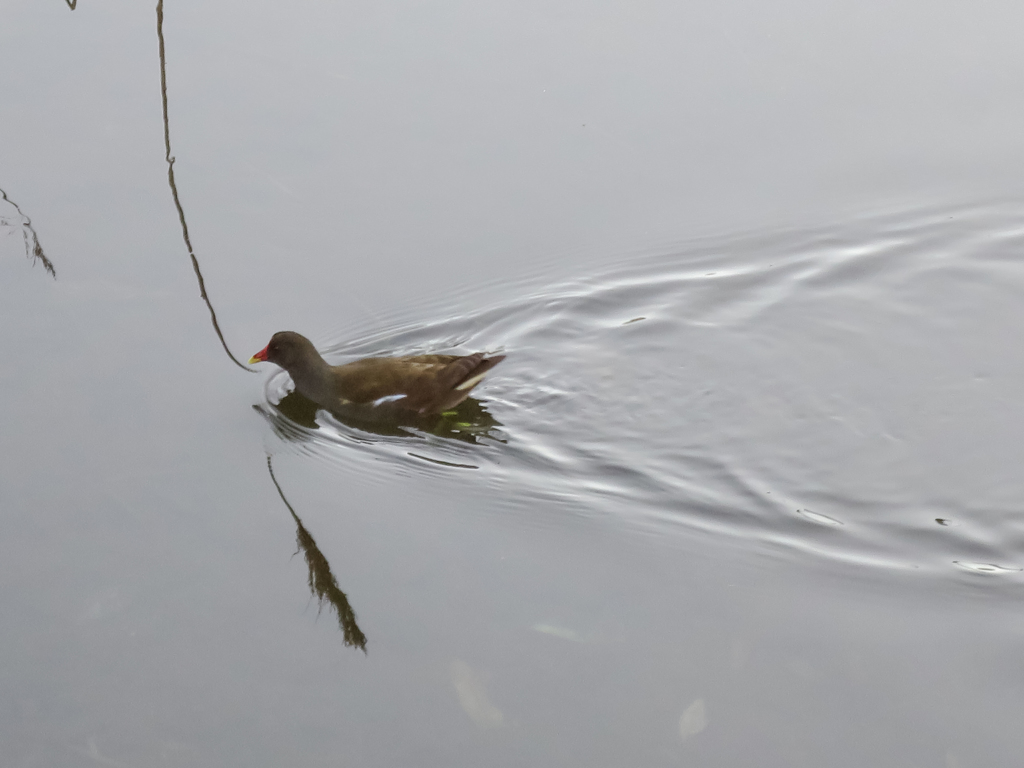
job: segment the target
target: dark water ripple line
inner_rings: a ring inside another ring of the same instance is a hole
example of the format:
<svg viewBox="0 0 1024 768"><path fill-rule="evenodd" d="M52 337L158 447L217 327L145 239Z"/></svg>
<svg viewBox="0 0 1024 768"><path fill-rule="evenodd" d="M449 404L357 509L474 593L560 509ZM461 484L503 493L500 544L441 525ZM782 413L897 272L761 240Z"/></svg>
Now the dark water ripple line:
<svg viewBox="0 0 1024 768"><path fill-rule="evenodd" d="M961 429L976 423L956 420L970 394L980 417L996 402L1017 412L1012 371L1024 369L1009 340L994 343L988 329L1024 318L974 312L969 326L944 310L952 299L985 309L1005 301L1010 308L1024 285L1024 206L1014 202L887 217L850 226L699 241L671 253L631 260L585 279L521 286L517 297L428 322L405 320L326 345L333 363L367 355L477 349L510 354L479 391L503 424L508 444L465 445L431 435L373 438L324 417L315 430L284 426L273 405L288 388L287 376L279 372L267 382L264 413L281 439L329 462L358 463L371 482L395 471L467 482L467 464L476 482L500 490L498 506L511 514L577 514L622 522L664 536L689 535L731 538L750 548L788 558L815 557L860 567L965 575L954 563L994 563L1010 574L1024 562L1024 515L993 504L999 494L1014 496L1013 486L988 499L969 496L970 471L958 487L930 456L936 444L956 447ZM976 376L972 367L1002 360L1007 374ZM1000 436L981 432L975 442L982 447ZM932 413L952 418L947 431Z"/></svg>

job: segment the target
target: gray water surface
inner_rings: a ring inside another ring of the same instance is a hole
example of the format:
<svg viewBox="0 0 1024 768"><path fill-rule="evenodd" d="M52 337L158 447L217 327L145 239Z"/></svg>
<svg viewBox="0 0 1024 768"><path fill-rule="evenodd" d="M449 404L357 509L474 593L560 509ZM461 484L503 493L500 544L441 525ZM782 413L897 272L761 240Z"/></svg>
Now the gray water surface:
<svg viewBox="0 0 1024 768"><path fill-rule="evenodd" d="M1024 529L1021 506L1024 246L1024 55L1018 41L1022 13L1015 3L667 4L304 4L167 2L160 27L152 5L51 2L0 8L0 319L4 324L0 384L0 764L15 766L937 766L1016 766L1021 750ZM372 354L489 350L507 355L464 410L440 423L388 430L342 420L296 401L286 373L237 365L285 327L309 335L334 363Z"/></svg>

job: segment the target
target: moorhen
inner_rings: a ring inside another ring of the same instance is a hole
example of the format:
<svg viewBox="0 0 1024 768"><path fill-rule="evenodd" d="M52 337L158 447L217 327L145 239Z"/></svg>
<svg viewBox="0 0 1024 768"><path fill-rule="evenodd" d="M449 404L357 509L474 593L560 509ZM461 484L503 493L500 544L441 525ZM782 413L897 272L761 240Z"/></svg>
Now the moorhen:
<svg viewBox="0 0 1024 768"><path fill-rule="evenodd" d="M504 355L485 357L483 352L465 356L445 355L428 355L387 358L368 358L337 366L330 366L307 338L295 332L283 331L274 334L268 345L249 360L250 364L266 361L277 364L290 374L299 393L328 411L340 411L352 406L381 406L422 415L438 414L452 409L467 398L472 389L483 380L488 371L504 359Z"/></svg>

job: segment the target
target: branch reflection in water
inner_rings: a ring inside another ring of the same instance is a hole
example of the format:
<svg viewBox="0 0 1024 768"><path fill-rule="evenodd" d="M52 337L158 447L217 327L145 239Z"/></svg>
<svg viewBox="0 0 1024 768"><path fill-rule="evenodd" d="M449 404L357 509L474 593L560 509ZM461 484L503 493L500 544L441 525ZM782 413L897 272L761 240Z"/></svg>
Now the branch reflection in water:
<svg viewBox="0 0 1024 768"><path fill-rule="evenodd" d="M320 612L328 601L335 609L346 646L359 648L366 654L366 638L358 626L355 614L350 605L346 594L339 588L330 568L330 564L288 501L274 474L271 457L267 456L267 465L272 480L282 500L292 516L297 526L296 539L298 550L302 552L308 568L308 585L312 596L316 598Z"/></svg>
<svg viewBox="0 0 1024 768"><path fill-rule="evenodd" d="M52 263L45 254L40 244L39 239L30 218L22 211L17 203L10 199L5 191L0 187L0 197L15 209L20 220L16 223L0 214L0 226L13 228L20 227L25 244L26 256L36 262L42 263L45 270L55 279L56 275L55 269Z"/></svg>
<svg viewBox="0 0 1024 768"><path fill-rule="evenodd" d="M165 45L163 33L163 0L158 0L156 8L161 84L161 91L165 147L165 157L168 167L168 181L178 216L183 236L201 292L201 297L208 307L213 327L227 355L241 369L255 373L255 370L246 366L235 357L228 346L218 323L216 313L208 296L198 260L191 243L184 211L181 204L175 182L174 169L175 158L171 154L168 111Z"/></svg>

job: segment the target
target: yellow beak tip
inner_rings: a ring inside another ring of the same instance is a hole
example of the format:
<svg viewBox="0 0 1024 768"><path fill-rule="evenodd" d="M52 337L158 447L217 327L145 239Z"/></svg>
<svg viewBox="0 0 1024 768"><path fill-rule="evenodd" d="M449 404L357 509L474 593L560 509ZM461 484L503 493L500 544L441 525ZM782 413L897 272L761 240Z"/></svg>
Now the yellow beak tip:
<svg viewBox="0 0 1024 768"><path fill-rule="evenodd" d="M248 362L250 365L258 363L263 361L254 356L250 358Z"/></svg>

